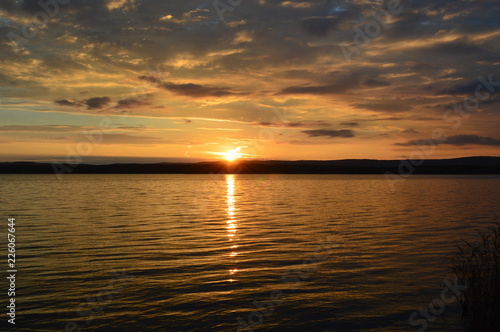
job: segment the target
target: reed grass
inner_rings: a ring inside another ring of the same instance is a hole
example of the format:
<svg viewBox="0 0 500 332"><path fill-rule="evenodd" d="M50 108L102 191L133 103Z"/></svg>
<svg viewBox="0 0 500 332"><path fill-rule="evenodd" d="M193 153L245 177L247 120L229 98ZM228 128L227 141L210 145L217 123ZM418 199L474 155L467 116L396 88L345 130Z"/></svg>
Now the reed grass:
<svg viewBox="0 0 500 332"><path fill-rule="evenodd" d="M462 309L462 317L466 331L485 332L500 332L500 225L497 225L490 233L482 234L479 242L473 244L466 241L458 245L458 252L451 260L451 268L458 280L458 283L468 287L457 297Z"/></svg>

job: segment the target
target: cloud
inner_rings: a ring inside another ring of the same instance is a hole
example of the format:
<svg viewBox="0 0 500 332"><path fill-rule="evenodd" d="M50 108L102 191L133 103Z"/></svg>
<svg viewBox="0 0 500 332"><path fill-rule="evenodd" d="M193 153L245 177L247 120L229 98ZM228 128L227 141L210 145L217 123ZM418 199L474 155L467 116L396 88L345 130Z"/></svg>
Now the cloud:
<svg viewBox="0 0 500 332"><path fill-rule="evenodd" d="M306 121L284 122L278 121L276 122L262 121L254 123L258 126L269 127L277 127L281 128L283 127L290 128L311 127L327 127L331 126L331 124L327 122L323 121Z"/></svg>
<svg viewBox="0 0 500 332"><path fill-rule="evenodd" d="M427 52L432 54L445 55L451 55L455 56L464 55L478 54L483 52L482 48L471 42L463 39L459 40L454 40L456 41L438 43L429 47L424 48L420 51Z"/></svg>
<svg viewBox="0 0 500 332"><path fill-rule="evenodd" d="M122 107L131 108L135 108L148 105L151 103L148 100L135 98L126 98L128 99L123 99L118 101L116 107L114 108L124 108Z"/></svg>
<svg viewBox="0 0 500 332"><path fill-rule="evenodd" d="M151 83L157 84L161 84L162 83L161 79L158 78L154 76L142 75L137 77L141 80L147 81Z"/></svg>
<svg viewBox="0 0 500 332"><path fill-rule="evenodd" d="M93 97L95 98L91 98L84 100L80 101L75 99L67 99L57 100L53 102L55 103L62 106L70 106L77 107L86 105L90 109L99 109L103 108L108 105L111 101L111 97Z"/></svg>
<svg viewBox="0 0 500 332"><path fill-rule="evenodd" d="M139 79L147 81L158 85L158 87L165 89L179 95L194 97L221 97L231 95L236 95L227 87L210 87L192 83L180 84L169 82L164 82L157 78L152 76L139 76Z"/></svg>
<svg viewBox="0 0 500 332"><path fill-rule="evenodd" d="M447 139L444 143L445 144L457 145L458 146L471 144L478 145L487 145L500 146L500 140L489 137L484 137L476 135L455 135L457 136L452 136Z"/></svg>
<svg viewBox="0 0 500 332"><path fill-rule="evenodd" d="M62 99L64 100L57 100L53 102L55 103L62 106L82 106L82 103L80 101L74 100Z"/></svg>
<svg viewBox="0 0 500 332"><path fill-rule="evenodd" d="M145 145L166 144L170 143L164 139L156 137L146 136L127 134L106 134L102 143L100 144L109 145L117 144L138 145Z"/></svg>
<svg viewBox="0 0 500 332"><path fill-rule="evenodd" d="M283 1L282 3L281 1L281 6L285 7L298 8L296 9L310 8L314 6L315 5L313 2L301 1Z"/></svg>
<svg viewBox="0 0 500 332"><path fill-rule="evenodd" d="M220 97L235 94L229 90L229 88L223 87L209 87L197 84L192 83L182 84L168 83L164 83L160 86L170 91L180 95L195 97Z"/></svg>
<svg viewBox="0 0 500 332"><path fill-rule="evenodd" d="M313 140L315 141L307 140L290 140L282 143L286 143L294 145L329 145L338 144L338 141L328 140ZM278 143L279 144L282 142Z"/></svg>
<svg viewBox="0 0 500 332"><path fill-rule="evenodd" d="M420 133L412 128L404 130L403 129L402 133L407 134L416 134Z"/></svg>
<svg viewBox="0 0 500 332"><path fill-rule="evenodd" d="M441 95L474 95L478 92L483 95L489 94L493 95L499 93L500 89L496 88L492 91L486 89L482 83L482 82L477 79L470 81L461 84L457 84L452 87L441 90L436 94ZM498 79L499 75L492 75L491 86L498 87ZM487 77L485 80L488 81Z"/></svg>
<svg viewBox="0 0 500 332"><path fill-rule="evenodd" d="M80 126L58 125L8 125L6 126L0 126L0 132L82 132L85 130L96 129L93 127Z"/></svg>
<svg viewBox="0 0 500 332"><path fill-rule="evenodd" d="M339 124L342 126L354 127L359 126L359 123L357 122L344 122Z"/></svg>
<svg viewBox="0 0 500 332"><path fill-rule="evenodd" d="M433 145L437 145L444 144L457 146L472 145L500 146L500 140L489 137L484 137L476 135L454 135L456 136L451 136L446 139L438 140L427 139L415 140L409 141L405 143L397 143L394 145L405 146L412 146Z"/></svg>
<svg viewBox="0 0 500 332"><path fill-rule="evenodd" d="M149 129L143 126L128 126L117 124L116 125L104 128L101 127L91 126L59 125L12 125L0 126L0 132L13 132L11 133L20 132L57 133L64 132L83 133L81 132L100 131L143 131Z"/></svg>
<svg viewBox="0 0 500 332"><path fill-rule="evenodd" d="M372 111L387 113L400 112L406 112L411 110L412 106L409 105L400 100L395 100L393 101L379 101L360 103L354 104L351 106L358 108L366 109Z"/></svg>
<svg viewBox="0 0 500 332"><path fill-rule="evenodd" d="M84 102L89 108L90 109L99 109L103 108L108 105L111 101L111 98L109 97L93 97L95 98L90 98L85 100Z"/></svg>
<svg viewBox="0 0 500 332"><path fill-rule="evenodd" d="M328 127L332 126L331 123L324 121L316 121L316 125L320 127Z"/></svg>
<svg viewBox="0 0 500 332"><path fill-rule="evenodd" d="M390 86L391 84L390 82L378 80L376 79L368 79L363 82L364 86L369 87L379 87Z"/></svg>
<svg viewBox="0 0 500 332"><path fill-rule="evenodd" d="M327 84L314 84L308 83L300 85L296 85L283 88L277 95L290 94L334 95L337 94L345 94L354 89L365 89L383 87L393 85L389 82L377 79L378 74L376 69L372 68L357 68L350 71L335 71L326 73L310 72L302 70L293 70L282 73L286 77L306 79L309 81L314 80L318 82Z"/></svg>
<svg viewBox="0 0 500 332"><path fill-rule="evenodd" d="M302 21L302 29L307 33L311 35L320 36L326 36L330 30L334 29L338 25L338 20L332 17L311 17Z"/></svg>
<svg viewBox="0 0 500 332"><path fill-rule="evenodd" d="M272 127L288 127L292 128L301 127L305 126L305 124L301 122L274 122L262 121L255 124L259 125L257 126Z"/></svg>
<svg viewBox="0 0 500 332"><path fill-rule="evenodd" d="M324 136L332 138L342 137L343 138L350 138L355 136L352 130L325 130L320 129L316 130L311 130L301 131L306 134L310 137L319 137Z"/></svg>
<svg viewBox="0 0 500 332"><path fill-rule="evenodd" d="M308 94L319 95L338 94L346 92L348 89L348 87L342 84L331 84L333 85L311 86L293 86L287 87L281 90L278 94Z"/></svg>
<svg viewBox="0 0 500 332"><path fill-rule="evenodd" d="M102 11L106 6L109 1L117 1L115 0L71 0L63 5L59 5L59 10L68 10L73 9L81 12L90 7L92 7L96 10ZM47 2L50 3L50 1L28 0L17 0L18 4L20 4L20 8L23 10L31 13L42 12L44 11L43 3Z"/></svg>
<svg viewBox="0 0 500 332"><path fill-rule="evenodd" d="M285 125L288 127L301 127L305 125L301 122L290 122Z"/></svg>
<svg viewBox="0 0 500 332"><path fill-rule="evenodd" d="M455 96L474 95L479 74L486 78L492 73L494 82L500 82L497 68L500 51L500 2L496 0L455 1L443 0L404 1L402 12L389 18L381 14L385 24L376 37L347 62L339 45L352 45L356 36L355 26L365 31L365 24L375 19L372 14L386 8L388 1L313 0L247 1L244 6L224 13L225 21L221 22L210 1L98 0L71 0L59 9L17 55L6 38L0 44L0 88L3 96L24 100L18 104L6 105L2 97L2 111L8 116L5 123L32 125L46 123L95 125L95 111L116 116L124 109L137 108L142 112L130 112L131 124L149 124L151 118L166 118L154 125L162 126L174 119L172 126L182 127L188 137L198 137L197 129L207 120L246 122L240 134L249 135L261 126L278 126L306 141L339 143L342 129L352 129L351 134L360 137L357 155L375 153L367 145L380 143L382 154L393 154L387 144L425 137L430 127L443 125L442 114L447 109L436 109L440 105L452 105L459 100ZM22 28L47 0L0 0L0 10L4 25L0 27L0 34L5 37L12 31L22 36ZM495 87L496 95L481 102L481 112L475 112L463 129L484 138L480 143L488 143L487 137L496 137L500 90ZM292 114L281 125L272 112L273 108L281 108ZM389 143L376 135L385 132L401 139ZM70 128L41 128L33 127L33 131L64 131ZM13 127L3 129L5 136L20 136ZM59 115L63 112L79 114L53 119L55 108ZM183 119L194 119L196 128L185 125ZM304 133L313 129L337 130ZM220 139L214 135L205 139L215 141ZM287 156L302 154L297 150Z"/></svg>

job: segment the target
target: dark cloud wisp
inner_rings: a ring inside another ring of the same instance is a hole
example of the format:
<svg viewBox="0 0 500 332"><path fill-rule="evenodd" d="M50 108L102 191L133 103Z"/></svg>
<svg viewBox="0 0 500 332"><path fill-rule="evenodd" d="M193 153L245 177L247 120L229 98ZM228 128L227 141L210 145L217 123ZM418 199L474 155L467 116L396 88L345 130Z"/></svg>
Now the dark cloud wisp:
<svg viewBox="0 0 500 332"><path fill-rule="evenodd" d="M147 81L151 83L157 84L159 87L179 95L194 97L221 97L231 95L235 95L236 93L230 91L230 88L226 87L211 87L192 83L178 84L170 82L164 82L159 79L155 77L149 76L139 76L139 79Z"/></svg>
<svg viewBox="0 0 500 332"><path fill-rule="evenodd" d="M414 146L433 145L437 145L444 144L457 146L472 145L500 146L500 140L490 137L485 137L477 135L467 135L459 135L451 136L446 139L437 140L427 139L413 140L403 143L397 143L394 145L405 146Z"/></svg>
<svg viewBox="0 0 500 332"><path fill-rule="evenodd" d="M351 138L355 136L353 131L351 130L328 130L319 129L315 130L311 130L301 131L306 134L310 137L320 137L324 136L332 138L339 138L337 137L346 138Z"/></svg>

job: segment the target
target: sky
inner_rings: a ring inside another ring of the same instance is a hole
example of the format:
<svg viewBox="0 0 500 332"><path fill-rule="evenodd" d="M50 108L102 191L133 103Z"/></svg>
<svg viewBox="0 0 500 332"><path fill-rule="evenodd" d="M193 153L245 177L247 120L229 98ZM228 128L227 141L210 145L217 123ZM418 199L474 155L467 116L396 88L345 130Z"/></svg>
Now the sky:
<svg viewBox="0 0 500 332"><path fill-rule="evenodd" d="M0 3L0 161L59 161L80 160L103 163L117 161L149 162L170 160L189 161L220 159L229 151L236 151L244 158L292 160L373 159L430 159L472 156L500 156L500 109L500 3L496 0L393 0L383 1L361 0L278 1L262 0L187 0L179 1L140 0L5 0Z"/></svg>

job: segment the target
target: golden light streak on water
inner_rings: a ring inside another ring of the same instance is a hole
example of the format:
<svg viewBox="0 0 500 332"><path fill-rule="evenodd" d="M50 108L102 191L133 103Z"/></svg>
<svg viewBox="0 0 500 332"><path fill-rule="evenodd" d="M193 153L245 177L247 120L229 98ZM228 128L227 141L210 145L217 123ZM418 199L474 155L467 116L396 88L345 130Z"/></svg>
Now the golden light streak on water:
<svg viewBox="0 0 500 332"><path fill-rule="evenodd" d="M227 214L227 235L230 242L233 242L237 231L236 205L235 188L235 174L227 174L225 180L226 178L227 193L226 197L227 209L226 208ZM237 256L238 253L236 251L237 245L231 244L230 248L231 250L229 257L232 259ZM234 276L238 270L236 268L228 270L230 275ZM232 278L228 281L233 282L236 280Z"/></svg>

